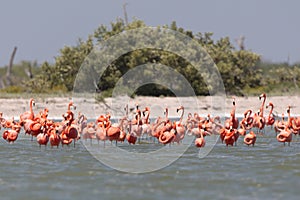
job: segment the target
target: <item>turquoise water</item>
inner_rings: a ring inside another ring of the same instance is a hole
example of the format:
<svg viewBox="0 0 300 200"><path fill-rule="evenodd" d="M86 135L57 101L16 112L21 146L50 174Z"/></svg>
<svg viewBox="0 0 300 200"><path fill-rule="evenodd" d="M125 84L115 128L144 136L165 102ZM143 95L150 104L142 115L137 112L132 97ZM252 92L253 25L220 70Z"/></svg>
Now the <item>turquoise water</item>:
<svg viewBox="0 0 300 200"><path fill-rule="evenodd" d="M49 146L40 148L35 140L30 142L30 137L21 133L15 144L9 144L1 138L0 143L0 199L120 199L212 199L298 199L300 194L300 143L299 136L294 137L290 147L277 142L274 131L267 127L265 135L258 136L256 146L248 147L242 143L242 138L239 138L237 146L228 147L218 142L206 157L198 159L199 149L191 145L180 158L170 165L153 172L138 174L121 172L106 166L93 157L79 141L76 146L53 148ZM123 144L122 148L126 149L134 148L140 151L145 151L155 148L161 148L160 144L144 143L133 146ZM106 148L115 148L108 142ZM101 143L99 149L104 148Z"/></svg>

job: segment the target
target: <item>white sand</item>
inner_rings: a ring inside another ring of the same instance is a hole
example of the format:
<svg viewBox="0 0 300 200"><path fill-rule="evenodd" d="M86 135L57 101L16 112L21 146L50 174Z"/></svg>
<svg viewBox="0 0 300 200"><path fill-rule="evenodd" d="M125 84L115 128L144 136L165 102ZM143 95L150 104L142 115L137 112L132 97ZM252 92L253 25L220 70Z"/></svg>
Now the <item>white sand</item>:
<svg viewBox="0 0 300 200"><path fill-rule="evenodd" d="M82 98L73 100L77 107L76 112L81 112L91 119L111 111L112 117L118 117L124 115L124 108L127 103L131 109L134 109L136 103L139 104L141 110L146 106L151 107L151 117L164 116L164 108L168 107L169 111L169 116L179 116L180 113L176 113L176 108L182 104L185 108L185 115L190 112L192 113L196 112L202 115L206 115L210 112L213 116L218 115L228 115L232 107L232 103L231 97L222 98L209 96L207 97L199 97L195 98L189 97L174 98L168 97L138 97L131 99L127 97L111 98L106 99L107 104L114 109L109 109L102 103L96 103L94 99L90 99ZM59 97L55 98L35 98L36 105L33 109L36 114L38 112L46 107L49 109L49 118L62 119L62 114L64 114L67 109L67 105L71 98L66 98ZM281 117L281 113L286 113L286 109L288 105L292 106L291 115L300 115L300 108L299 103L300 97L296 96L274 96L272 97L267 97L266 104L271 101L275 106L274 113ZM5 118L15 117L15 119L19 119L19 115L29 109L29 99L21 99L1 99L0 110ZM260 108L261 102L258 97L236 97L236 112L239 117L248 109L252 109L255 112ZM265 109L265 116L269 113L269 109Z"/></svg>

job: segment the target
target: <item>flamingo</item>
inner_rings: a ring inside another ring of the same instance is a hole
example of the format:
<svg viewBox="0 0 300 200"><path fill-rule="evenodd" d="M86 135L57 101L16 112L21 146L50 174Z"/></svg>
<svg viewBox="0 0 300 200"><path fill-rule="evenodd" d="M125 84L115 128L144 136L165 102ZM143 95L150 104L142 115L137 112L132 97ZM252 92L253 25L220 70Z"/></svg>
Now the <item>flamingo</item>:
<svg viewBox="0 0 300 200"><path fill-rule="evenodd" d="M195 135L200 134L199 129L198 127L199 123L192 115L193 114L189 113L185 125L186 126L188 135Z"/></svg>
<svg viewBox="0 0 300 200"><path fill-rule="evenodd" d="M130 122L129 123L129 131L126 136L127 141L131 144L135 144L135 143L138 137L140 140L140 137L142 133L142 128L141 111L140 111L137 106L137 112L134 120Z"/></svg>
<svg viewBox="0 0 300 200"><path fill-rule="evenodd" d="M36 136L42 132L42 124L40 122L36 121L32 121L30 119L28 120L25 121L26 128L28 124L29 126L29 130L28 130L31 135L36 137Z"/></svg>
<svg viewBox="0 0 300 200"><path fill-rule="evenodd" d="M245 118L243 118L240 124L241 128L237 130L237 133L240 135L245 136L246 134L247 119Z"/></svg>
<svg viewBox="0 0 300 200"><path fill-rule="evenodd" d="M200 148L204 147L206 142L205 141L203 134L203 130L200 128L202 128L200 124L199 126L198 129L199 127L200 137L196 138L195 141L195 146L199 148Z"/></svg>
<svg viewBox="0 0 300 200"><path fill-rule="evenodd" d="M27 119L33 120L34 119L34 115L33 108L32 108L35 104L35 102L33 98L31 98L29 103L30 109L31 110L27 111L20 115L20 124L23 125L24 121Z"/></svg>
<svg viewBox="0 0 300 200"><path fill-rule="evenodd" d="M173 127L170 121L169 124L168 122L165 126L164 125L165 129L161 131L161 133L158 138L160 143L165 144L172 142L174 140L176 132L176 125L174 121Z"/></svg>
<svg viewBox="0 0 300 200"><path fill-rule="evenodd" d="M142 115L146 117L141 121L143 121L142 128L142 134L146 134L147 136L151 136L151 125L149 119L150 113L150 109L149 107L145 107L142 113L144 114ZM148 114L145 114L146 113Z"/></svg>
<svg viewBox="0 0 300 200"><path fill-rule="evenodd" d="M3 118L2 121L1 125L5 128L13 128L11 127L15 124L14 117L10 118L12 119L7 120Z"/></svg>
<svg viewBox="0 0 300 200"><path fill-rule="evenodd" d="M185 125L187 129L188 135L194 127L194 125L193 118L191 113L188 113L187 119L186 120Z"/></svg>
<svg viewBox="0 0 300 200"><path fill-rule="evenodd" d="M129 144L135 144L137 140L137 134L133 131L131 130L132 126L131 122L130 124L129 133L126 134L126 138ZM137 126L139 126L138 124Z"/></svg>
<svg viewBox="0 0 300 200"><path fill-rule="evenodd" d="M182 124L184 112L184 108L185 107L181 106L177 108L177 113L181 110L182 110L180 118L180 120L175 123L176 134L174 138L173 142L177 142L179 144L183 139L185 135L185 126Z"/></svg>
<svg viewBox="0 0 300 200"><path fill-rule="evenodd" d="M68 107L67 111L71 111L71 107L73 107L74 110L76 110L76 106L74 105L73 101L70 101L68 105Z"/></svg>
<svg viewBox="0 0 300 200"><path fill-rule="evenodd" d="M56 146L57 146L57 149L59 145L61 141L61 140L60 136L56 133L56 131L55 127L52 127L52 128L48 130L48 132L50 136L49 135L49 140L51 147Z"/></svg>
<svg viewBox="0 0 300 200"><path fill-rule="evenodd" d="M236 141L235 135L236 137L236 133L235 129L232 128L234 127L230 127L230 129L225 129L225 132L224 141L227 147L229 145L233 146L233 145Z"/></svg>
<svg viewBox="0 0 300 200"><path fill-rule="evenodd" d="M223 129L222 127L219 131L221 143L225 142L224 141L225 136L226 134L226 130L229 130L227 129L223 127Z"/></svg>
<svg viewBox="0 0 300 200"><path fill-rule="evenodd" d="M48 134L44 133L39 133L37 136L37 141L39 144L41 148L41 145L45 145L46 146L49 140L49 138Z"/></svg>
<svg viewBox="0 0 300 200"><path fill-rule="evenodd" d="M274 129L276 133L278 133L285 128L285 124L286 125L284 120L285 116L284 118L284 113L282 113L282 115L281 120L278 120L274 122Z"/></svg>
<svg viewBox="0 0 300 200"><path fill-rule="evenodd" d="M135 118L130 124L130 134L133 133L134 133L134 135L140 139L142 132L142 125L141 112L138 108L136 115L135 114Z"/></svg>
<svg viewBox="0 0 300 200"><path fill-rule="evenodd" d="M236 107L236 102L234 97L232 98L232 102L233 106L232 109L230 113L230 118L225 121L225 128L228 129L230 128L231 125L234 129L237 129L239 124L239 122L237 118L235 117Z"/></svg>
<svg viewBox="0 0 300 200"><path fill-rule="evenodd" d="M111 141L111 143L114 139L116 141L116 145L118 140L119 142L122 131L123 132L122 128L123 130L123 125L124 121L128 118L125 117L120 120L119 124L114 124L113 126L109 120L106 124L106 122L104 122L104 126L107 139Z"/></svg>
<svg viewBox="0 0 300 200"><path fill-rule="evenodd" d="M263 93L259 96L259 100L263 99L260 109L258 116L257 116L254 118L255 122L253 126L253 127L257 127L260 130L264 129L265 125L264 111L264 107L266 99L266 95L267 94Z"/></svg>
<svg viewBox="0 0 300 200"><path fill-rule="evenodd" d="M252 111L253 110L249 109L245 111L244 114L244 120L245 118L247 122L247 126L252 126L251 127L251 129L254 121L254 119L252 115L251 117ZM245 128L248 129L247 127Z"/></svg>
<svg viewBox="0 0 300 200"><path fill-rule="evenodd" d="M292 106L288 106L287 112L288 114L288 120L286 124L286 127L290 129L290 131L294 133L296 135L298 132L300 128L300 127L296 125L296 119L295 117L291 117L290 111L291 107Z"/></svg>
<svg viewBox="0 0 300 200"><path fill-rule="evenodd" d="M93 139L97 138L98 139L96 136L95 134L97 131L98 126L96 129L95 124L94 122L89 122L88 124L87 122L87 126L82 130L82 138L86 140L89 139L91 140L91 145L92 143L92 139Z"/></svg>
<svg viewBox="0 0 300 200"><path fill-rule="evenodd" d="M152 125L151 133L152 137L154 137L158 139L162 130L164 129L164 125L166 124L166 121L160 119L160 116L157 120L157 122Z"/></svg>
<svg viewBox="0 0 300 200"><path fill-rule="evenodd" d="M105 146L105 142L107 139L106 135L106 131L103 124L98 124L96 127L96 129L95 136L98 141L98 145L100 140L104 142L104 146Z"/></svg>
<svg viewBox="0 0 300 200"><path fill-rule="evenodd" d="M12 143L13 143L17 140L18 136L19 133L15 130L5 130L3 133L3 140L4 138L7 142Z"/></svg>
<svg viewBox="0 0 300 200"><path fill-rule="evenodd" d="M13 143L17 140L19 132L20 132L21 128L21 127L18 123L15 123L12 125L12 129L10 130L6 130L4 131L2 137L3 135L3 140L4 138L7 142L11 143Z"/></svg>
<svg viewBox="0 0 300 200"><path fill-rule="evenodd" d="M285 146L285 142L287 142L290 147L290 143L292 139L292 132L289 128L288 130L288 127L284 127L286 128L280 132L277 136L276 139L277 137L278 142L283 142Z"/></svg>
<svg viewBox="0 0 300 200"><path fill-rule="evenodd" d="M252 131L249 132L251 133L246 134L244 138L244 143L249 146L250 145L252 144L253 147L256 141L256 134Z"/></svg>
<svg viewBox="0 0 300 200"><path fill-rule="evenodd" d="M268 107L271 107L268 117L266 119L266 125L272 126L274 124L275 120L274 116L272 112L273 112L274 106L272 102L269 102L267 106L266 107L268 110Z"/></svg>
<svg viewBox="0 0 300 200"><path fill-rule="evenodd" d="M165 108L164 115L165 113L165 118L163 121L159 116L156 121L156 122L153 126L152 132L151 134L152 136L157 138L158 140L160 135L160 134L165 131L169 129L173 125L170 125L170 121L168 117L168 108Z"/></svg>

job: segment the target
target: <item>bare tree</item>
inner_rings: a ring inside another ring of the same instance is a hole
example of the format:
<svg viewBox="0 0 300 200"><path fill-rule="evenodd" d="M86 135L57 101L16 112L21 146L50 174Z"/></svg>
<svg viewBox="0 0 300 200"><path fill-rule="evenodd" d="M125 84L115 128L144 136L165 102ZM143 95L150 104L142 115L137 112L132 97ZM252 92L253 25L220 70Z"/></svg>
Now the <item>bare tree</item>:
<svg viewBox="0 0 300 200"><path fill-rule="evenodd" d="M128 19L126 7L128 4L129 3L124 3L123 6L124 16L125 20L125 24L127 27L128 23Z"/></svg>
<svg viewBox="0 0 300 200"><path fill-rule="evenodd" d="M11 79L11 74L13 63L14 58L17 50L17 46L16 48L15 46L11 56L9 64L7 69L6 76L6 85L9 86L12 84Z"/></svg>
<svg viewBox="0 0 300 200"><path fill-rule="evenodd" d="M236 42L240 49L241 50L245 50L244 40L245 42L245 36L241 35L239 38L235 39Z"/></svg>

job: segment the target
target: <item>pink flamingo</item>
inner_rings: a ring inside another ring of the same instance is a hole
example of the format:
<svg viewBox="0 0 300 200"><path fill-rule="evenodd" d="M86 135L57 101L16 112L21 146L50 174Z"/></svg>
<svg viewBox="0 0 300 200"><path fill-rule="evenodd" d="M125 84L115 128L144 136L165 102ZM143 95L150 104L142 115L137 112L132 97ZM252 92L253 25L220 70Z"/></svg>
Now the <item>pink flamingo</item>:
<svg viewBox="0 0 300 200"><path fill-rule="evenodd" d="M235 116L236 108L236 104L235 99L233 96L232 101L233 107L231 112L230 114L230 118L225 121L225 128L228 129L230 128L231 125L234 129L237 129L239 124L239 122L237 118Z"/></svg>
<svg viewBox="0 0 300 200"><path fill-rule="evenodd" d="M257 116L254 118L255 122L253 126L253 127L257 127L260 130L264 129L265 125L264 111L264 107L266 99L266 94L264 93L259 96L259 100L263 99L260 109L258 116Z"/></svg>
<svg viewBox="0 0 300 200"><path fill-rule="evenodd" d="M206 144L203 134L203 130L202 132L201 127L199 124L200 137L195 139L195 145L196 147L201 148L205 146L205 142Z"/></svg>
<svg viewBox="0 0 300 200"><path fill-rule="evenodd" d="M246 134L244 138L244 143L249 146L250 145L254 146L254 145L256 141L256 134L252 131L249 132L251 133Z"/></svg>
<svg viewBox="0 0 300 200"><path fill-rule="evenodd" d="M7 142L11 143L13 143L17 140L19 132L20 132L21 128L21 126L17 123L16 123L12 125L12 129L10 130L6 130L4 131L2 137L3 135L3 140L4 138Z"/></svg>
<svg viewBox="0 0 300 200"><path fill-rule="evenodd" d="M271 107L268 117L266 119L266 125L272 126L274 124L275 120L274 116L272 112L273 112L274 106L272 102L269 102L267 106L266 107L266 108Z"/></svg>
<svg viewBox="0 0 300 200"><path fill-rule="evenodd" d="M37 141L39 144L41 148L41 145L45 145L46 146L49 140L49 138L48 134L44 133L39 133L37 136Z"/></svg>
<svg viewBox="0 0 300 200"><path fill-rule="evenodd" d="M283 142L285 146L285 142L287 142L290 147L290 143L292 139L292 133L290 129L289 130L287 126L286 128L279 133L276 138L277 138L278 142Z"/></svg>
<svg viewBox="0 0 300 200"><path fill-rule="evenodd" d="M185 126L182 124L184 112L184 108L185 107L181 106L177 108L177 112L182 111L181 113L180 120L175 124L176 134L174 138L173 142L177 142L178 144L184 139L185 133Z"/></svg>
<svg viewBox="0 0 300 200"><path fill-rule="evenodd" d="M29 107L30 105L30 110L25 112L24 113L20 115L20 124L23 125L23 123L24 123L26 119L34 120L34 115L33 108L32 108L35 104L35 102L33 98L31 98L30 100Z"/></svg>
<svg viewBox="0 0 300 200"><path fill-rule="evenodd" d="M169 123L167 123L165 127L167 127L162 131L161 132L159 136L159 138L158 138L160 143L165 144L172 142L174 140L176 132L176 125L174 122L173 126Z"/></svg>
<svg viewBox="0 0 300 200"><path fill-rule="evenodd" d="M225 129L225 132L224 141L227 147L228 145L232 146L233 146L233 145L236 141L235 136L236 136L235 132L236 132L234 128L233 130L232 126L230 129Z"/></svg>
<svg viewBox="0 0 300 200"><path fill-rule="evenodd" d="M56 133L56 131L55 127L52 127L52 128L48 130L48 135L50 135L49 138L49 140L51 147L56 146L57 146L57 149L59 145L61 141L61 140L60 136Z"/></svg>

